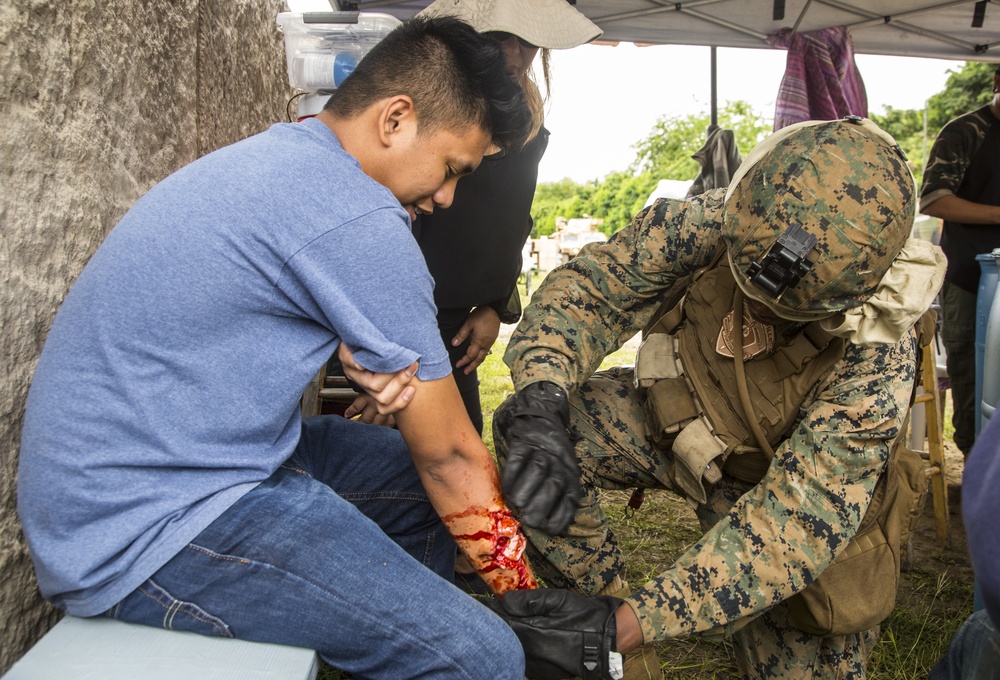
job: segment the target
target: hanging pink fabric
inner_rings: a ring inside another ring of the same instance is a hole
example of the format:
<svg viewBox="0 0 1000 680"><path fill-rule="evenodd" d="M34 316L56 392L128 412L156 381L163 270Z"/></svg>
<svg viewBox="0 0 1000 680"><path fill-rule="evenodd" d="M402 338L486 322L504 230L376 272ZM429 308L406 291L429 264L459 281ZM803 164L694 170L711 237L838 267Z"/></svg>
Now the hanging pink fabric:
<svg viewBox="0 0 1000 680"><path fill-rule="evenodd" d="M868 113L865 87L855 61L853 41L846 27L833 27L814 31L793 33L786 27L768 37L769 44L788 50L785 74L780 85L775 111L774 130L778 130L788 125L808 120L835 120L851 114L866 117Z"/></svg>

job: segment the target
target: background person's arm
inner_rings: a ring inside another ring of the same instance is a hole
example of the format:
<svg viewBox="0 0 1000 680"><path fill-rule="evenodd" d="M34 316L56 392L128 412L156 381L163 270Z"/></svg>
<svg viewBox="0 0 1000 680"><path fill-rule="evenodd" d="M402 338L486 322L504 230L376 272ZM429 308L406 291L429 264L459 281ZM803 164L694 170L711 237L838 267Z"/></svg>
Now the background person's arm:
<svg viewBox="0 0 1000 680"><path fill-rule="evenodd" d="M468 374L477 369L489 353L499 334L500 324L500 318L496 311L488 306L481 306L473 310L451 342L454 347L459 345L471 336L470 344L465 354L455 365L455 369L464 369L464 373Z"/></svg>
<svg viewBox="0 0 1000 680"><path fill-rule="evenodd" d="M976 203L957 196L985 140L985 128L988 124L976 111L960 117L948 123L939 133L928 156L923 175L918 209L920 213L953 222L968 224L1000 224L1000 207Z"/></svg>
<svg viewBox="0 0 1000 680"><path fill-rule="evenodd" d="M526 540L501 495L498 471L491 455L470 421L453 378L449 376L424 383L414 376L411 383L416 389L409 404L395 414L397 426L410 451L429 498L461 550L490 588L499 594L515 589L533 588L537 585L524 554Z"/></svg>
<svg viewBox="0 0 1000 680"><path fill-rule="evenodd" d="M977 203L959 197L953 194L945 194L920 209L923 214L953 222L967 224L1000 225L1000 206Z"/></svg>

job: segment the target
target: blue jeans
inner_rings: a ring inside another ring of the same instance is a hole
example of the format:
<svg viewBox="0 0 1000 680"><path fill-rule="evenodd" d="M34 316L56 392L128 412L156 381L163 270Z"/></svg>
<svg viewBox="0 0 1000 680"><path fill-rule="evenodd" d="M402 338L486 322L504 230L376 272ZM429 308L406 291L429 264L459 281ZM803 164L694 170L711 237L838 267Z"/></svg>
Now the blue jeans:
<svg viewBox="0 0 1000 680"><path fill-rule="evenodd" d="M975 612L966 620L953 637L945 656L931 671L929 680L1000 680L1000 633L988 617L986 610L980 610Z"/></svg>
<svg viewBox="0 0 1000 680"><path fill-rule="evenodd" d="M301 440L293 456L273 475L233 505L145 583L107 612L108 616L127 621L209 635L278 643L317 650L325 662L363 678L523 679L524 656L516 636L499 617L451 584L456 546L425 495L407 449L397 431L344 420L338 416L321 416L304 421Z"/></svg>

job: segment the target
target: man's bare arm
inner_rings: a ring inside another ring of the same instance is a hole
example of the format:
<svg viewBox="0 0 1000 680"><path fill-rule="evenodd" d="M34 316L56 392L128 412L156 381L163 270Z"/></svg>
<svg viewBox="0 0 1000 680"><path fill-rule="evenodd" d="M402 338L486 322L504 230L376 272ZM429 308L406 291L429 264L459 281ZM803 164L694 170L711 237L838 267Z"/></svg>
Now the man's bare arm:
<svg viewBox="0 0 1000 680"><path fill-rule="evenodd" d="M453 378L449 376L425 383L414 377L411 383L415 390L411 402L395 414L397 425L410 451L429 498L463 552L487 584L498 594L511 590L537 587L524 554L526 540L506 505L501 493L499 476L494 460L470 421Z"/></svg>
<svg viewBox="0 0 1000 680"><path fill-rule="evenodd" d="M976 203L951 194L946 194L927 205L921 210L923 214L954 222L969 224L995 225L1000 223L1000 206Z"/></svg>

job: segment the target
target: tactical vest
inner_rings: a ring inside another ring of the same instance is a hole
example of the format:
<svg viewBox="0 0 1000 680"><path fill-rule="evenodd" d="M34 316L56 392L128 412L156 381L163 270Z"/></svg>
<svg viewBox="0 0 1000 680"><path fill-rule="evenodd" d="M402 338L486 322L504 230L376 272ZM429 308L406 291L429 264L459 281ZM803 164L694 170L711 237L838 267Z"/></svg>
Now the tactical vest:
<svg viewBox="0 0 1000 680"><path fill-rule="evenodd" d="M636 361L636 384L647 389L646 409L656 445L673 452L671 474L676 489L698 504L706 502L705 484L720 480L722 472L752 484L761 481L770 463L746 421L739 396L734 358L717 352L720 331L733 304L736 285L725 258L717 257L715 262L692 276L686 296L677 304L665 303L666 312L647 328ZM877 626L894 608L899 578L901 548L916 518L921 515L927 484L922 458L905 447L905 436L894 441L885 473L880 476L869 506L854 537L832 562L808 587L785 601L791 624L808 633L826 637L853 634ZM774 351L745 359L744 370L753 414L772 450L790 436L806 396L843 355L847 341L827 334L813 322L789 338L776 337ZM744 325L743 347L752 347L756 340L752 326Z"/></svg>
<svg viewBox="0 0 1000 680"><path fill-rule="evenodd" d="M740 405L734 359L716 350L726 315L732 310L736 283L725 258L717 258L716 263L696 273L685 296L648 328L636 357L636 385L646 388L646 409L653 440L661 449L673 451L672 475L676 488L700 504L707 501L705 485L719 481L723 472L752 484L761 481L769 465L768 457L759 447ZM746 380L753 413L773 449L791 434L806 396L844 354L845 341L824 332L815 321L789 337L776 336L773 351L745 360ZM752 327L744 325L744 347L753 343Z"/></svg>

